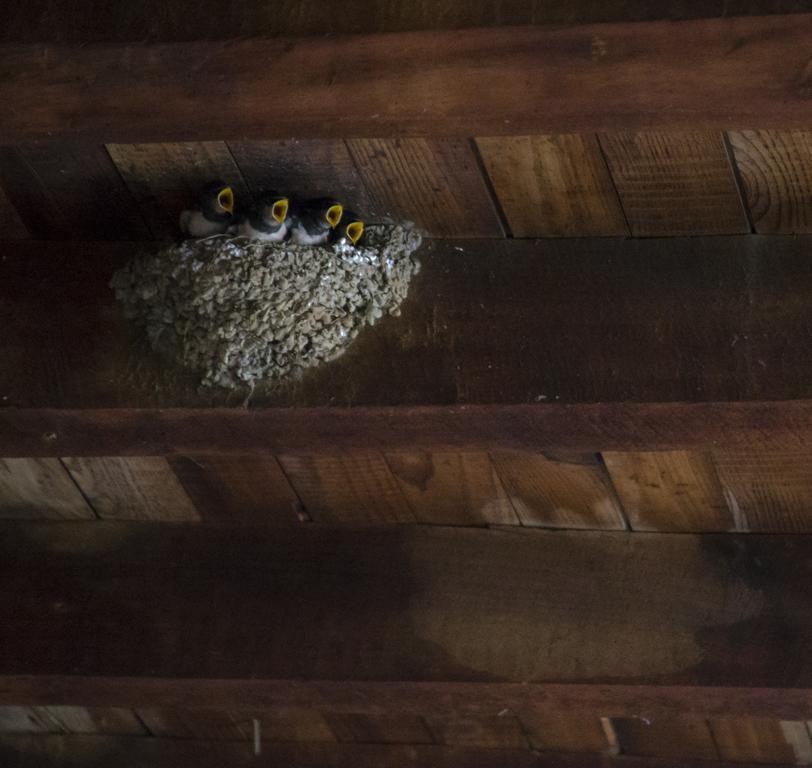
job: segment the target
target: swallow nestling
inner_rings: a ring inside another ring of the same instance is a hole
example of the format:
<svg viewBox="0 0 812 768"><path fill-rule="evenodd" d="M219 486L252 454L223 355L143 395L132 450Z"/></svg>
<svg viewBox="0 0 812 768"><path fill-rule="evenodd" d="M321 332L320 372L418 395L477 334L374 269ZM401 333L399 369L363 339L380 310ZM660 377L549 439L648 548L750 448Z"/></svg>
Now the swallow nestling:
<svg viewBox="0 0 812 768"><path fill-rule="evenodd" d="M225 233L232 222L235 204L234 193L231 187L218 180L207 184L198 192L197 208L182 211L179 218L179 226L184 235L198 238L212 235Z"/></svg>
<svg viewBox="0 0 812 768"><path fill-rule="evenodd" d="M240 219L230 230L238 236L270 242L282 242L288 235L290 230L289 209L289 201L287 197L268 192L262 192L258 197L256 202Z"/></svg>
<svg viewBox="0 0 812 768"><path fill-rule="evenodd" d="M342 218L343 212L343 206L335 200L328 198L319 198L298 203L294 206L291 217L292 221L291 230L293 242L303 245L325 244L328 240L331 232L337 227Z"/></svg>
<svg viewBox="0 0 812 768"><path fill-rule="evenodd" d="M341 218L340 224L331 231L329 239L331 243L339 242L345 240L354 246L358 245L363 237L365 229L365 223L357 213L345 209Z"/></svg>

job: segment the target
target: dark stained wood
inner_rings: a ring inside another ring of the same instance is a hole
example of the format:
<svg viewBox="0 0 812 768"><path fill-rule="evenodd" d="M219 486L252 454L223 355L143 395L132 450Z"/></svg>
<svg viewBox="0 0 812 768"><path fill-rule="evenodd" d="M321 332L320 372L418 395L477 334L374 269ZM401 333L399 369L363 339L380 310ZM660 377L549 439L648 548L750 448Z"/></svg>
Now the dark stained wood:
<svg viewBox="0 0 812 768"><path fill-rule="evenodd" d="M552 136L521 136L477 138L477 145L499 201L514 237L626 235L628 231L618 197L596 138L592 135L556 135Z"/></svg>
<svg viewBox="0 0 812 768"><path fill-rule="evenodd" d="M811 238L748 237L649 240L567 239L544 241L433 241L420 255L424 269L414 279L400 318L390 317L363 332L341 359L307 372L302 380L286 387L258 388L251 401L254 406L406 406L628 401L647 402L795 399L812 396L812 320L807 301L812 288ZM199 390L196 377L145 351L126 326L108 284L114 266L137 246L46 245L17 240L0 266L0 396L2 404L18 408L242 406L247 391Z"/></svg>
<svg viewBox="0 0 812 768"><path fill-rule="evenodd" d="M295 525L309 518L275 457L265 455L241 454L230 456L206 455L168 457L169 464L203 520L234 524L248 524Z"/></svg>
<svg viewBox="0 0 812 768"><path fill-rule="evenodd" d="M469 140L406 138L402 139L353 139L348 142L349 149L369 193L373 208L380 215L398 220L411 220L433 237L503 237L503 232Z"/></svg>
<svg viewBox="0 0 812 768"><path fill-rule="evenodd" d="M491 454L494 465L522 524L531 526L596 529L625 529L623 514L605 472L595 454L581 454L547 455L524 452L500 452Z"/></svg>
<svg viewBox="0 0 812 768"><path fill-rule="evenodd" d="M101 519L131 520L198 521L200 516L163 457L74 457L63 460L74 481Z"/></svg>
<svg viewBox="0 0 812 768"><path fill-rule="evenodd" d="M20 218L17 211L2 188L0 186L0 230L3 234L3 239L9 240L27 238L30 234Z"/></svg>
<svg viewBox="0 0 812 768"><path fill-rule="evenodd" d="M809 764L812 753L812 744L805 721L783 721L749 718L751 719L727 719L711 720L710 725L721 759L740 762L747 761L765 763Z"/></svg>
<svg viewBox="0 0 812 768"><path fill-rule="evenodd" d="M804 533L812 531L812 474L810 470L812 455L808 450L768 451L756 446L751 449L730 450L722 449L713 451L713 457L729 507L739 531Z"/></svg>
<svg viewBox="0 0 812 768"><path fill-rule="evenodd" d="M435 742L422 717L411 715L376 715L340 713L326 715L326 719L339 742L393 744L399 743L418 744L430 744Z"/></svg>
<svg viewBox="0 0 812 768"><path fill-rule="evenodd" d="M701 719L663 720L646 721L640 718L617 718L612 720L622 754L679 759L690 759L716 761L719 757L716 746L707 721Z"/></svg>
<svg viewBox="0 0 812 768"><path fill-rule="evenodd" d="M68 695L75 705L104 705L88 696L95 676L118 678L117 706L143 707L140 691L163 685L160 706L173 707L187 677L210 685L208 707L232 708L214 681L243 680L241 709L304 705L322 695L320 708L341 712L340 701L356 700L361 712L382 706L381 694L406 714L421 682L426 716L448 716L454 703L444 684L482 684L463 693L481 709L461 716L493 715L494 698L517 713L552 696L546 684L585 684L598 697L611 696L613 685L637 687L625 706L648 718L647 695L676 710L672 697L694 695L693 707L702 712L704 687L729 686L742 697L729 716L746 705L746 688L783 688L796 719L809 711L791 696L809 697L812 669L808 661L812 622L808 610L808 572L812 556L812 539L804 536L760 536L542 532L517 528L510 531L408 526L371 529L247 529L96 522L90 523L5 523L0 541L0 701L33 706L32 692L57 705ZM248 685L253 679L259 690L284 695L283 701L260 703ZM510 695L499 685L520 683ZM605 704L606 715L623 714Z"/></svg>
<svg viewBox="0 0 812 768"><path fill-rule="evenodd" d="M749 228L738 189L720 133L706 132L676 133L637 132L601 135L600 140L633 236L651 236L747 233Z"/></svg>
<svg viewBox="0 0 812 768"><path fill-rule="evenodd" d="M452 525L519 524L519 520L487 453L415 452L386 453L386 461L416 518L419 522Z"/></svg>
<svg viewBox="0 0 812 768"><path fill-rule="evenodd" d="M273 710L247 711L242 710L237 712L244 738L254 741L253 720L258 720L260 740L291 742L299 741L314 742L336 742L336 735L323 714L313 709L286 707L279 707ZM360 714L353 717L362 717Z"/></svg>
<svg viewBox="0 0 812 768"><path fill-rule="evenodd" d="M136 144L108 144L107 150L138 204L155 238L173 239L180 236L178 221L180 212L195 203L197 191L205 184L219 179L233 187L238 205L248 204L251 200L247 187L233 158L224 142L209 141L203 142Z"/></svg>
<svg viewBox="0 0 812 768"><path fill-rule="evenodd" d="M754 131L729 132L729 139L741 176L755 232L792 234L812 231L812 131Z"/></svg>
<svg viewBox="0 0 812 768"><path fill-rule="evenodd" d="M381 454L366 452L332 456L306 456L280 455L279 461L294 490L303 503L308 516L317 522L332 523L390 523L414 521L414 514Z"/></svg>
<svg viewBox="0 0 812 768"><path fill-rule="evenodd" d="M440 743L461 746L480 746L495 749L519 749L528 748L529 744L518 719L508 711L501 715L498 714L484 717L471 717L463 718L452 716L443 718L435 717L429 719L428 724Z"/></svg>
<svg viewBox="0 0 812 768"><path fill-rule="evenodd" d="M216 768L276 768L281 765L290 768L459 768L707 768L707 762L682 759L675 760L626 756L617 757L549 752L533 753L526 749L514 750L416 745L399 745L263 744L260 755L254 755L252 743L238 744L231 742L134 738L44 736L0 736L0 754L7 768L106 768L112 764L120 768ZM719 768L759 768L759 763L713 763Z"/></svg>
<svg viewBox="0 0 812 768"><path fill-rule="evenodd" d="M812 14L689 21L679 25L663 22L547 27L521 27L264 40L235 38L224 42L50 47L44 60L40 45L6 45L0 54L3 77L0 99L6 106L3 138L8 143L62 138L113 142L418 136L479 136L651 129L690 130L744 126L806 128L810 117L809 40Z"/></svg>
<svg viewBox="0 0 812 768"><path fill-rule="evenodd" d="M604 452L603 458L632 529L637 530L693 532L710 531L729 531L737 529L734 517L729 509L710 452L671 451L667 452Z"/></svg>
<svg viewBox="0 0 812 768"><path fill-rule="evenodd" d="M344 141L340 139L326 140L293 140L229 142L228 146L248 185L255 193L264 190L269 190L304 197L333 196L357 212L367 215L371 213L369 196Z"/></svg>
<svg viewBox="0 0 812 768"><path fill-rule="evenodd" d="M0 147L0 180L8 198L32 237L42 239L138 240L148 237L148 231L134 201L103 146L98 144L55 143L50 145L15 147ZM19 231L12 230L11 238L20 236Z"/></svg>

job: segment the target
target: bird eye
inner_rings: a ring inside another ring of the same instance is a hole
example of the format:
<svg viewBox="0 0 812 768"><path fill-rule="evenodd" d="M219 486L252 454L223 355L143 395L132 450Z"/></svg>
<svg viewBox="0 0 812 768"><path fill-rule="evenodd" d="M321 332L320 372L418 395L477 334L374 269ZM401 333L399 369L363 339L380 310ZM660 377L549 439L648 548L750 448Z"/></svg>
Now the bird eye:
<svg viewBox="0 0 812 768"><path fill-rule="evenodd" d="M331 228L335 228L339 223L343 214L343 206L340 204L336 204L329 207L326 212L325 217Z"/></svg>
<svg viewBox="0 0 812 768"><path fill-rule="evenodd" d="M346 228L346 234L353 244L354 245L356 244L363 234L364 230L364 226L362 222L358 221L349 224Z"/></svg>
<svg viewBox="0 0 812 768"><path fill-rule="evenodd" d="M234 196L233 191L229 186L220 191L217 197L217 201L220 207L228 213L232 213L234 208Z"/></svg>

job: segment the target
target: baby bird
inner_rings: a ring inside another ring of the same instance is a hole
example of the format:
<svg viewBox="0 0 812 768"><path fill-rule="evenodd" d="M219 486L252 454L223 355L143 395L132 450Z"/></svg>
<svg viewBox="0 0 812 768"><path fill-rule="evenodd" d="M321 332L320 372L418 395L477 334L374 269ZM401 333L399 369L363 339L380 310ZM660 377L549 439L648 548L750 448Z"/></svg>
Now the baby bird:
<svg viewBox="0 0 812 768"><path fill-rule="evenodd" d="M361 241L365 230L365 224L357 213L345 209L342 216L340 223L330 234L330 242L333 243L339 242L343 239L355 246Z"/></svg>
<svg viewBox="0 0 812 768"><path fill-rule="evenodd" d="M300 203L295 205L292 214L292 223L291 230L293 242L302 245L314 245L327 243L331 232L337 227L342 218L343 206L337 201L327 198L318 198Z"/></svg>
<svg viewBox="0 0 812 768"><path fill-rule="evenodd" d="M286 238L289 232L290 221L288 217L289 207L289 201L287 197L265 192L259 195L256 202L230 231L239 236L251 239L272 242L281 242Z"/></svg>
<svg viewBox="0 0 812 768"><path fill-rule="evenodd" d="M184 235L198 238L212 235L225 233L231 223L234 211L234 193L231 187L218 180L205 185L199 192L197 205L195 209L182 211L179 218L179 226Z"/></svg>

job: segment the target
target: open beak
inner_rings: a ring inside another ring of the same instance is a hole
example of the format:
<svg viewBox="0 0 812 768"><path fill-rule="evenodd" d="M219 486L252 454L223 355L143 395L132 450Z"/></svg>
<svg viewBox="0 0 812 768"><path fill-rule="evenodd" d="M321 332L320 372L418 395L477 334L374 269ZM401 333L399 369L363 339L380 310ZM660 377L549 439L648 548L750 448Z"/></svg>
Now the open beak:
<svg viewBox="0 0 812 768"><path fill-rule="evenodd" d="M343 214L343 206L340 204L336 204L329 207L325 215L325 217L331 228L335 229L335 228L339 223Z"/></svg>
<svg viewBox="0 0 812 768"><path fill-rule="evenodd" d="M219 192L217 199L218 203L222 209L231 214L234 210L234 195L233 191L229 186Z"/></svg>
<svg viewBox="0 0 812 768"><path fill-rule="evenodd" d="M287 216L289 204L288 199L282 199L275 202L272 207L272 214L275 220L280 224L284 222Z"/></svg>
<svg viewBox="0 0 812 768"><path fill-rule="evenodd" d="M357 221L355 222L351 222L346 228L346 234L354 246L362 236L364 231L364 226L363 222Z"/></svg>

